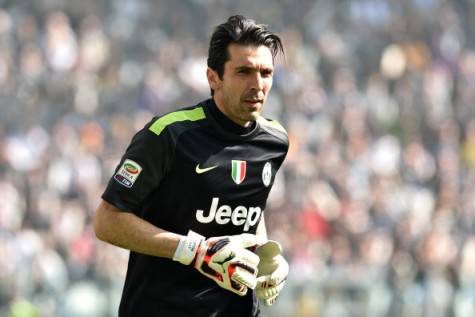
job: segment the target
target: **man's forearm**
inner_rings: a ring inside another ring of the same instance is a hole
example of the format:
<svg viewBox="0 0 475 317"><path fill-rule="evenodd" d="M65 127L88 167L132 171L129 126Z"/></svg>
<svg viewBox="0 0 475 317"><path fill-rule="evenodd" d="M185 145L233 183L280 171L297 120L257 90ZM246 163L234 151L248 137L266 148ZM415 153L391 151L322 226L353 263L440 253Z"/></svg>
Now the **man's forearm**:
<svg viewBox="0 0 475 317"><path fill-rule="evenodd" d="M97 210L94 221L94 228L96 235L99 239L117 246L133 251L144 254L168 258L172 258L182 235L177 234L163 230L142 219L131 213L121 211L114 206L104 201L102 201Z"/></svg>

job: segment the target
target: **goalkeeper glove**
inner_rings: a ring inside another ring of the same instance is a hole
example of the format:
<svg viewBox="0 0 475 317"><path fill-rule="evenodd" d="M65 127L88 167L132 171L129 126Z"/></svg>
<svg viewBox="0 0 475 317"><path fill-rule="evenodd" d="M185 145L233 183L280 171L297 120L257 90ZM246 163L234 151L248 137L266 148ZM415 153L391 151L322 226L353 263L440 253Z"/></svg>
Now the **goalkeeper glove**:
<svg viewBox="0 0 475 317"><path fill-rule="evenodd" d="M187 236L182 237L172 259L186 265L192 264L198 271L213 280L220 286L241 296L244 296L249 288L254 289L257 283L257 266L259 262L259 257L252 252L246 249L257 245L257 236L250 234L243 234L231 236L215 237L205 240L204 237L190 230Z"/></svg>
<svg viewBox="0 0 475 317"><path fill-rule="evenodd" d="M287 262L281 254L282 250L281 246L277 241L269 240L264 244L257 248L256 252L260 259L258 267L258 277L257 281L256 294L259 299L263 301L265 305L269 306L275 303L276 300L285 283L289 270L289 266Z"/></svg>

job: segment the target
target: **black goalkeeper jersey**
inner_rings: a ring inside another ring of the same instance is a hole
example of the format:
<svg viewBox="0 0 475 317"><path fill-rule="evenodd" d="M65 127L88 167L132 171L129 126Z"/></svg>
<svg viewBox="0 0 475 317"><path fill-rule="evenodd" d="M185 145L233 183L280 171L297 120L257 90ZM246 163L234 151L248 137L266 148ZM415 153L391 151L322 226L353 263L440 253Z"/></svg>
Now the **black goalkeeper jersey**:
<svg viewBox="0 0 475 317"><path fill-rule="evenodd" d="M266 201L277 171L285 158L288 148L288 139L285 130L276 122L261 117L248 129L237 126L218 110L213 100L209 99L197 105L156 117L134 136L101 198L126 212L131 212L162 229L184 235L192 230L206 237L254 233L266 207ZM186 266L169 259L131 252L119 313L120 317L217 316L229 317L236 316L259 316L258 302L252 290L242 297L222 288L190 266Z"/></svg>

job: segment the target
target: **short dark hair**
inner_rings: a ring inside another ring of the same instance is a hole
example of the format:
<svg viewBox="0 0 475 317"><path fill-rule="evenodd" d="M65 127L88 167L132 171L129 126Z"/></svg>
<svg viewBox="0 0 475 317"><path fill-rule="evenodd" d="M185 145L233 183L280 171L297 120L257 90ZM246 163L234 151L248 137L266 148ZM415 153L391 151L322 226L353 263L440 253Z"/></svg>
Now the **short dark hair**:
<svg viewBox="0 0 475 317"><path fill-rule="evenodd" d="M207 63L208 67L216 71L221 79L223 75L225 62L229 60L228 46L231 44L250 45L258 46L263 45L269 48L274 60L278 53L284 54L282 42L279 36L268 30L266 25L258 24L253 20L240 15L235 15L228 18L227 22L221 24L216 27L211 37L209 47Z"/></svg>

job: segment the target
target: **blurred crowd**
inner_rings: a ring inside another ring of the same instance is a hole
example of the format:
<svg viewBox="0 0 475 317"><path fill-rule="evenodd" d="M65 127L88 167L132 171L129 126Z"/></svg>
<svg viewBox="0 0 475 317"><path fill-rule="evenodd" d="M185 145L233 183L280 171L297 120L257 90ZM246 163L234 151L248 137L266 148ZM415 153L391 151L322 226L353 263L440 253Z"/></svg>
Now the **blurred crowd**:
<svg viewBox="0 0 475 317"><path fill-rule="evenodd" d="M282 243L291 266L290 276L276 306L264 309L265 317L428 316L475 317L475 2L439 0L273 1L189 0L185 1L125 0L48 0L26 1L0 0L0 315L12 317L55 316L75 317L116 316L129 253L96 240L90 223L101 194L132 135L152 117L209 97L205 71L209 33L230 15L240 13L264 23L283 37L287 55L277 59L274 85L264 115L278 119L288 130L291 148L270 197L266 214L269 235Z"/></svg>

